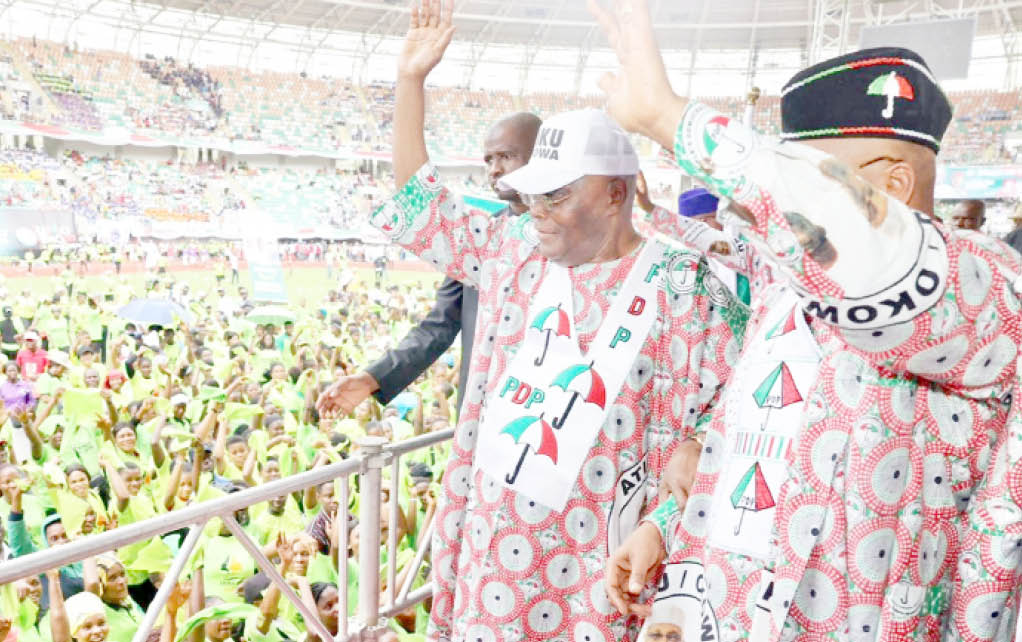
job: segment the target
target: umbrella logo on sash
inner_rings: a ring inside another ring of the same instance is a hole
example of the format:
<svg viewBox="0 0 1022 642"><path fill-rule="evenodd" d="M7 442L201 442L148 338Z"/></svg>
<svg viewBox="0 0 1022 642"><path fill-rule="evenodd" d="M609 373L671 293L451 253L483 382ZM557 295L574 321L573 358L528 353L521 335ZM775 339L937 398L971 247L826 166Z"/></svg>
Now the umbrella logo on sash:
<svg viewBox="0 0 1022 642"><path fill-rule="evenodd" d="M797 388L792 375L786 363L781 362L761 383L753 393L753 397L759 408L766 408L767 412L760 429L765 430L772 409L782 409L789 405L803 401L801 394Z"/></svg>
<svg viewBox="0 0 1022 642"><path fill-rule="evenodd" d="M560 373L554 380L551 385L559 387L566 392L571 391L572 395L566 409L560 417L554 418L552 424L555 429L562 428L576 401L580 396L584 396L583 402L592 403L604 410L606 403L606 389L602 378L594 368L594 361L587 365L583 364L573 365Z"/></svg>
<svg viewBox="0 0 1022 642"><path fill-rule="evenodd" d="M521 417L510 422L501 429L499 434L507 434L512 436L516 444L522 444L524 438L527 434L531 436L536 430L530 430L535 426L539 428L539 444L536 448L531 441L526 440L518 461L512 473L506 475L505 480L508 484L514 484L529 450L533 447L536 455L545 455L556 465L558 454L557 442L550 424L545 421L542 412L538 417L534 416Z"/></svg>
<svg viewBox="0 0 1022 642"><path fill-rule="evenodd" d="M734 531L735 536L739 535L746 511L758 512L775 506L775 502L759 463L757 461L744 475L730 496L731 502L734 508L740 511L739 521Z"/></svg>
<svg viewBox="0 0 1022 642"><path fill-rule="evenodd" d="M570 337L570 326L567 313L561 309L561 304L541 310L529 327L546 333L544 348L541 355L535 359L534 363L537 367L542 365L545 359L550 342L551 333L559 336Z"/></svg>
<svg viewBox="0 0 1022 642"><path fill-rule="evenodd" d="M795 315L797 311L797 308L793 308L790 314L786 316L767 332L766 339L770 340L787 334L796 329L796 324Z"/></svg>

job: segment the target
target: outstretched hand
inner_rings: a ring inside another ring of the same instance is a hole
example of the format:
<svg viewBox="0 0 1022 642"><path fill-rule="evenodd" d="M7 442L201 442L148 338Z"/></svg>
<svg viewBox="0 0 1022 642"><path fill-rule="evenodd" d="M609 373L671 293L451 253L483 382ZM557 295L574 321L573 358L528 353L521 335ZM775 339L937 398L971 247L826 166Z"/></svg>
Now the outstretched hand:
<svg viewBox="0 0 1022 642"><path fill-rule="evenodd" d="M600 87L607 95L607 112L626 130L647 136L668 149L672 149L675 131L684 109L685 101L674 93L669 82L663 60L658 47L647 0L613 0L613 9L607 10L596 0L588 0L588 7L600 25L617 55L620 66L619 72L609 72L600 79Z"/></svg>
<svg viewBox="0 0 1022 642"><path fill-rule="evenodd" d="M352 413L357 406L380 387L368 373L363 372L355 375L341 377L320 395L316 405L319 414L332 417L337 414L344 415Z"/></svg>
<svg viewBox="0 0 1022 642"><path fill-rule="evenodd" d="M410 15L410 24L398 62L398 72L401 76L423 80L440 61L452 38L455 29L452 22L454 0L413 0Z"/></svg>

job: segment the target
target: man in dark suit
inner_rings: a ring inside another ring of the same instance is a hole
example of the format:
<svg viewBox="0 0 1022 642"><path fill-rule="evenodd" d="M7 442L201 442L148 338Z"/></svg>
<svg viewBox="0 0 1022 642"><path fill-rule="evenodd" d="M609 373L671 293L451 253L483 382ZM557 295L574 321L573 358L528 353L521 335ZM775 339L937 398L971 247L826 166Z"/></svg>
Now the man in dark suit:
<svg viewBox="0 0 1022 642"><path fill-rule="evenodd" d="M353 375L341 378L322 394L331 399L343 413L349 413L372 393L381 404L388 403L432 364L453 342L460 330L462 337L462 353L459 380L459 408L463 395L474 335L478 298L477 290L447 277L438 288L436 303L428 315L404 337L400 344L365 369ZM484 160L490 185L500 199L509 205L494 216L523 214L527 209L515 191L498 189L497 183L500 178L526 164L530 159L541 120L533 114L522 112L502 119L491 128L484 144Z"/></svg>

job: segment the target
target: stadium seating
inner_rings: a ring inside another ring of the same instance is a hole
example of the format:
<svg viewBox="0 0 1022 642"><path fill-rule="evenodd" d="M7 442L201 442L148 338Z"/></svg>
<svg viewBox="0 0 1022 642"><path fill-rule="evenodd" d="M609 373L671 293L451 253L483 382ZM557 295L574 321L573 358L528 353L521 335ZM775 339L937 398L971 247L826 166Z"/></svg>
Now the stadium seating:
<svg viewBox="0 0 1022 642"><path fill-rule="evenodd" d="M385 152L389 147L394 99L394 85L378 82L360 88L343 79L224 67L198 69L171 59L147 56L140 60L121 53L106 51L79 51L62 44L32 39L0 42L0 108L6 118L92 131L121 128L144 134L255 142L284 150L302 149L314 152ZM544 116L561 111L602 104L602 98L558 93L540 93L517 97L506 91L480 91L450 87L429 89L428 146L433 157L457 161L479 159L481 141L489 125L501 116L523 108ZM1005 135L1022 131L1022 101L1011 92L964 92L950 95L957 112L945 144L944 157L952 162L993 163L1011 160L1003 145ZM777 96L762 96L756 108L754 121L758 129L775 135L779 130L780 102ZM746 103L742 97L697 97L725 113L741 118Z"/></svg>

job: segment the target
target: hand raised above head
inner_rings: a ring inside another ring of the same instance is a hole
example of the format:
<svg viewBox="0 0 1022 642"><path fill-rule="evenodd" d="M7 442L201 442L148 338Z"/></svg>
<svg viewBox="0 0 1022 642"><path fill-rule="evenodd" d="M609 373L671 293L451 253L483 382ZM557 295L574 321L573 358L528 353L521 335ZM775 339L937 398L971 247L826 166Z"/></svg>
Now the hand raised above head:
<svg viewBox="0 0 1022 642"><path fill-rule="evenodd" d="M455 29L452 22L454 0L412 0L409 29L406 35L403 47L398 59L398 76L423 80L440 61L451 40Z"/></svg>
<svg viewBox="0 0 1022 642"><path fill-rule="evenodd" d="M600 86L607 95L607 111L624 129L647 136L669 149L673 147L673 137L685 105L685 100L677 96L671 87L657 43L648 5L646 0L613 0L613 9L604 9L597 0L588 0L589 10L597 20L617 55L620 66L619 72L609 72L600 79Z"/></svg>

